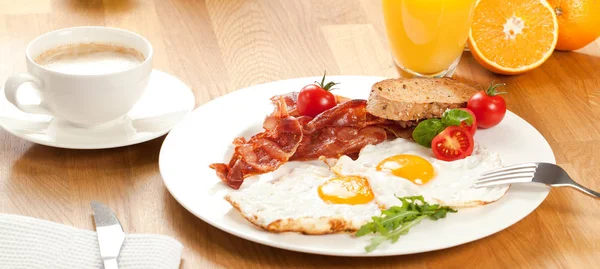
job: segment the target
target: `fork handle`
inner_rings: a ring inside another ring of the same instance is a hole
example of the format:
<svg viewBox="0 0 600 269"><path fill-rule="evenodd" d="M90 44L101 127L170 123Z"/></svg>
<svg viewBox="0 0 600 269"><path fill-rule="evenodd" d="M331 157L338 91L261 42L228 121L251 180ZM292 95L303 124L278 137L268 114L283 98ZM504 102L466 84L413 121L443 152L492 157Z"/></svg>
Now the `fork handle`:
<svg viewBox="0 0 600 269"><path fill-rule="evenodd" d="M583 193L593 197L597 199L600 199L600 193L585 187L575 182L572 183L567 186L569 186Z"/></svg>

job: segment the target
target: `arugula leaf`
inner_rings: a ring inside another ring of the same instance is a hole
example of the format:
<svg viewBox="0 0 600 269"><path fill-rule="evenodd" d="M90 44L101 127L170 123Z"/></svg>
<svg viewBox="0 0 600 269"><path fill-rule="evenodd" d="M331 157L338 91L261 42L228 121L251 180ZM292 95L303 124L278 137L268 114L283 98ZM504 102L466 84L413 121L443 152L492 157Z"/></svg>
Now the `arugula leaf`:
<svg viewBox="0 0 600 269"><path fill-rule="evenodd" d="M375 223L374 222L370 222L366 224L360 227L360 228L355 234L355 236L360 237L368 234L373 232Z"/></svg>
<svg viewBox="0 0 600 269"><path fill-rule="evenodd" d="M367 252L371 252L376 248L382 243L386 241L388 239L384 236L376 236L371 240L371 244L365 247L365 248Z"/></svg>
<svg viewBox="0 0 600 269"><path fill-rule="evenodd" d="M442 122L447 126L459 126L464 120L469 126L473 124L473 119L471 115L467 112L463 110L456 109L453 109L445 111L442 117Z"/></svg>
<svg viewBox="0 0 600 269"><path fill-rule="evenodd" d="M429 119L419 123L413 131L412 136L416 143L429 148L431 147L431 143L434 137L441 132L447 127L440 119Z"/></svg>
<svg viewBox="0 0 600 269"><path fill-rule="evenodd" d="M381 216L376 216L372 217L372 221L362 226L354 235L358 237L373 233L378 234L371 239L371 243L365 247L366 252L371 252L381 244L388 240L394 243L398 241L400 236L408 233L410 228L418 224L424 219L428 218L432 220L436 220L441 218L445 218L448 212L453 213L457 211L449 207L436 204L428 204L422 196L409 196L407 197L396 197L402 202L402 206L394 206L382 211Z"/></svg>

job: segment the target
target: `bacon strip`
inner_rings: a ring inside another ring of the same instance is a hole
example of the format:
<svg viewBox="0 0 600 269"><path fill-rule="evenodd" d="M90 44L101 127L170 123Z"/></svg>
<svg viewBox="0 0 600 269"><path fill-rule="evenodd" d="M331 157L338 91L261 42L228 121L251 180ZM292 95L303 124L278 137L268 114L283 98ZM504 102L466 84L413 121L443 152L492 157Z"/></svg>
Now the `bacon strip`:
<svg viewBox="0 0 600 269"><path fill-rule="evenodd" d="M318 130L310 134L304 134L304 138L295 153L290 160L312 160L317 159L322 156L329 158L338 158L343 155L355 155L365 146L371 144L377 144L386 140L387 136L386 130L380 127L369 126L364 128L356 127L327 127Z"/></svg>
<svg viewBox="0 0 600 269"><path fill-rule="evenodd" d="M383 124L386 120L370 115L366 110L366 100L355 99L347 101L336 106L318 115L309 122L303 124L304 137L300 145L295 153L290 160L311 160L316 159L322 156L329 158L338 158L343 155L356 155L365 145L381 143L387 139L387 134L386 130L380 127L370 125Z"/></svg>
<svg viewBox="0 0 600 269"><path fill-rule="evenodd" d="M299 92L291 92L286 94L273 96L270 100L274 102L278 102L279 99L283 98L283 100L286 106L286 110L290 116L294 116L295 117L300 116L299 112L297 110L296 105L298 97Z"/></svg>
<svg viewBox="0 0 600 269"><path fill-rule="evenodd" d="M243 138L237 138L234 140L235 150L229 164L219 163L211 164L209 167L215 170L217 174L226 184L235 189L239 189L245 178L255 175L273 171L289 160L299 146L303 136L302 130L299 120L288 114L286 103L282 97L274 101L276 108L274 112L266 118L263 124L264 131L254 136L247 141Z"/></svg>
<svg viewBox="0 0 600 269"><path fill-rule="evenodd" d="M326 127L360 127L360 128L372 125L384 123L386 119L379 118L368 113L366 109L367 100L355 99L340 104L330 109L325 111L318 115L310 122L304 126L305 131L311 132Z"/></svg>

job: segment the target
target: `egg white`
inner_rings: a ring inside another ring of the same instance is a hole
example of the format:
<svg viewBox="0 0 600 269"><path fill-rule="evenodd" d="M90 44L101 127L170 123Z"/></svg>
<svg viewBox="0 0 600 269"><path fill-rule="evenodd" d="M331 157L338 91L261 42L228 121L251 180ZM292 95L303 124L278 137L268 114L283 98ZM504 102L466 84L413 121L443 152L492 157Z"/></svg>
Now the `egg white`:
<svg viewBox="0 0 600 269"><path fill-rule="evenodd" d="M322 234L341 231L354 231L364 224L371 220L371 216L379 215L381 210L374 200L365 204L332 204L322 200L318 194L318 187L328 180L337 176L325 166L308 165L296 168L292 172L276 180L269 182L257 182L245 188L230 193L225 197L244 217L257 226L273 232L292 231L310 234Z"/></svg>
<svg viewBox="0 0 600 269"><path fill-rule="evenodd" d="M387 207L400 204L396 196L422 195L429 202L455 207L465 207L481 205L498 200L507 192L509 186L501 186L482 188L476 188L472 186L477 176L484 172L501 167L502 163L498 154L490 151L479 145L475 146L473 154L465 159L448 162L436 159L430 149L419 145L407 139L400 138L375 145L366 146L360 153L358 159L354 161L345 156L341 157L331 169L336 173L342 175L358 175L367 178L374 192L377 202ZM417 185L406 179L397 176L388 171L377 171L376 167L383 159L400 154L408 154L422 157L431 163L435 171L435 175L427 184Z"/></svg>

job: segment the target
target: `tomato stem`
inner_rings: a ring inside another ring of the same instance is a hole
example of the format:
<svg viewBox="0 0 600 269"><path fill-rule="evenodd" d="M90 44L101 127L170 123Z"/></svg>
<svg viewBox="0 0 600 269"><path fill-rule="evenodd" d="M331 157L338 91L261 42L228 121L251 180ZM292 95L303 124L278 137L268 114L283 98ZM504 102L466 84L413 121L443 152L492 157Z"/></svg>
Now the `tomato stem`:
<svg viewBox="0 0 600 269"><path fill-rule="evenodd" d="M506 84L505 83L501 83L495 84L493 80L489 87L486 91L486 94L490 96L494 96L503 94L507 94L507 92L497 92L497 88L501 86L506 86Z"/></svg>
<svg viewBox="0 0 600 269"><path fill-rule="evenodd" d="M341 83L332 82L332 81L325 84L326 72L325 70L321 82L315 81L316 84L320 87L326 91L329 91L335 89L332 87Z"/></svg>

